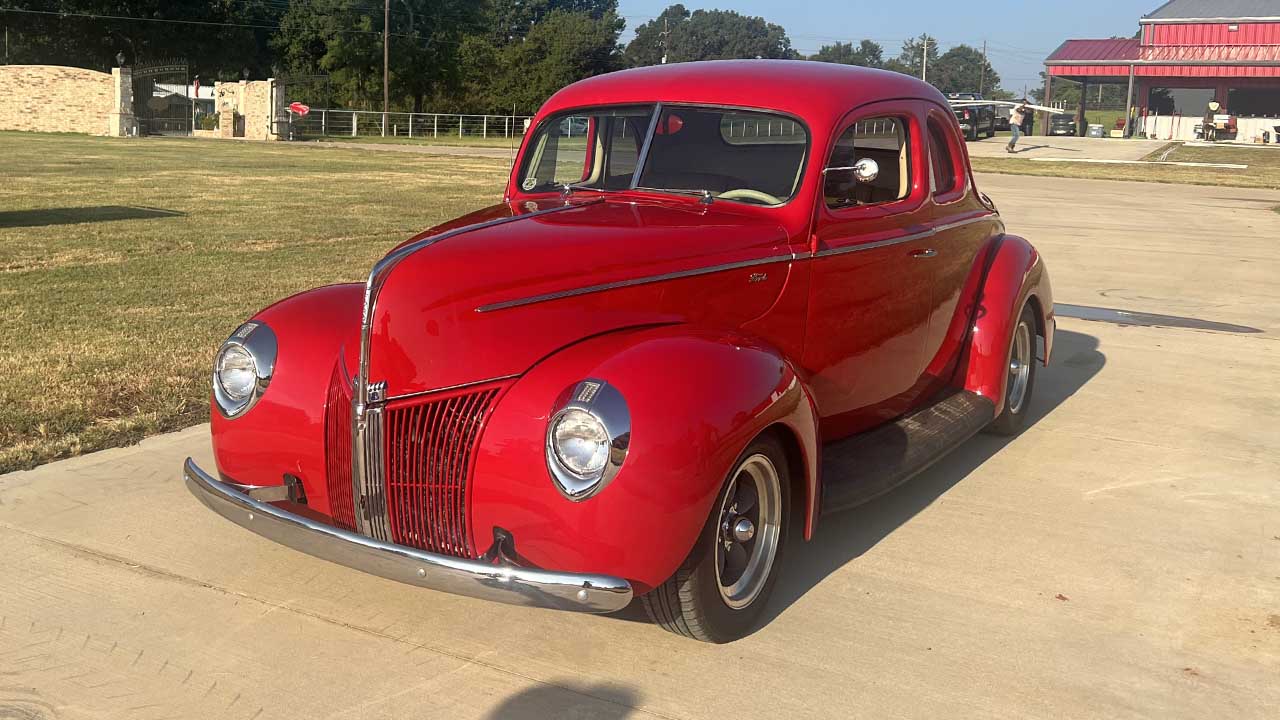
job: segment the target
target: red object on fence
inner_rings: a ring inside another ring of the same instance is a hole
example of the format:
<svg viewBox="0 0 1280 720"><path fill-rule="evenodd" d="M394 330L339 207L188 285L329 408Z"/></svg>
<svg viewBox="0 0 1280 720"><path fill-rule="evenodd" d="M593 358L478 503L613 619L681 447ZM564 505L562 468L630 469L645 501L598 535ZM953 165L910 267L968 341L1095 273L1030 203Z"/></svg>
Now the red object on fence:
<svg viewBox="0 0 1280 720"><path fill-rule="evenodd" d="M300 102L293 102L288 107L289 111L301 117L305 117L310 111L310 107Z"/></svg>

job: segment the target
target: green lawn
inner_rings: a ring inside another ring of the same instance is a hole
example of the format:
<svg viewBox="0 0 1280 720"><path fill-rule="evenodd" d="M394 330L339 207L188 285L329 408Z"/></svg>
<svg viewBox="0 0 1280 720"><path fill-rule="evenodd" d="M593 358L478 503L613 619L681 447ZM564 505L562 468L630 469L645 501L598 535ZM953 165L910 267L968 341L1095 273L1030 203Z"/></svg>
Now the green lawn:
<svg viewBox="0 0 1280 720"><path fill-rule="evenodd" d="M1167 161L1240 164L1249 165L1247 170L1158 165L1068 163L1047 163L1018 158L971 158L974 171L1007 174L1117 180L1255 188L1280 189L1280 148L1239 146L1197 147L1179 146L1163 159ZM1164 153L1163 149L1148 156L1147 160L1158 160Z"/></svg>
<svg viewBox="0 0 1280 720"><path fill-rule="evenodd" d="M136 441L145 435L190 425L207 419L209 363L219 343L238 323L278 298L325 283L362 280L375 260L412 233L499 199L508 163L489 159L208 140L91 138L82 136L0 133L4 182L0 184L0 295L7 311L0 317L0 472L30 467L60 457Z"/></svg>

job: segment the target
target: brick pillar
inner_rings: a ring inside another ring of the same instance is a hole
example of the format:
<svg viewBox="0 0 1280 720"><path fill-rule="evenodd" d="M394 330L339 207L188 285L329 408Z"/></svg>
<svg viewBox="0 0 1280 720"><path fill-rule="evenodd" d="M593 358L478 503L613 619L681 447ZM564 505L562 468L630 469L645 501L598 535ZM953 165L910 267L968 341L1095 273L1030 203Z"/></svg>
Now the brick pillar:
<svg viewBox="0 0 1280 720"><path fill-rule="evenodd" d="M131 70L126 67L117 67L112 70L113 92L113 106L108 118L109 123L108 136L119 137L134 136L138 135L137 122L133 110L133 96Z"/></svg>

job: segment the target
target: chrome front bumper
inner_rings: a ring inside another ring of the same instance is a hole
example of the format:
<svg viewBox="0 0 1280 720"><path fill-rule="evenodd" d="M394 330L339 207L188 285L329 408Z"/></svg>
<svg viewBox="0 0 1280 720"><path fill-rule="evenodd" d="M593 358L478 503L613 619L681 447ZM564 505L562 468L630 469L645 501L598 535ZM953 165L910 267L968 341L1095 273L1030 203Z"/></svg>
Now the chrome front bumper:
<svg viewBox="0 0 1280 720"><path fill-rule="evenodd" d="M634 592L628 581L610 576L557 572L441 555L376 540L298 515L256 500L233 485L211 477L188 458L182 471L188 489L206 506L229 520L268 539L294 549L351 568L415 586L509 604L598 613L619 611L630 603Z"/></svg>

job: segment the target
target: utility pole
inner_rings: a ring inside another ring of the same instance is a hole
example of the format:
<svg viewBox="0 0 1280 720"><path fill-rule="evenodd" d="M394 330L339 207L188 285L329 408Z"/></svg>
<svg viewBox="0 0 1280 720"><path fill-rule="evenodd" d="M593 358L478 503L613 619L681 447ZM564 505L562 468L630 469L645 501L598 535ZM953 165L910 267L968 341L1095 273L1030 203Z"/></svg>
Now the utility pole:
<svg viewBox="0 0 1280 720"><path fill-rule="evenodd" d="M664 17L664 28L660 35L661 38L662 52L661 64L666 64L668 59L668 39L670 34L668 22L668 19Z"/></svg>
<svg viewBox="0 0 1280 720"><path fill-rule="evenodd" d="M389 109L389 36L390 14L390 0L386 0L384 14L384 56L383 79L383 107L382 132L385 137L387 123L387 116Z"/></svg>
<svg viewBox="0 0 1280 720"><path fill-rule="evenodd" d="M987 58L987 41L984 39L983 48L983 61L981 71L979 90L979 94L983 94L985 91L985 70L988 63Z"/></svg>
<svg viewBox="0 0 1280 720"><path fill-rule="evenodd" d="M922 73L921 80L927 82L927 53L929 40L927 37L923 39L922 46Z"/></svg>

